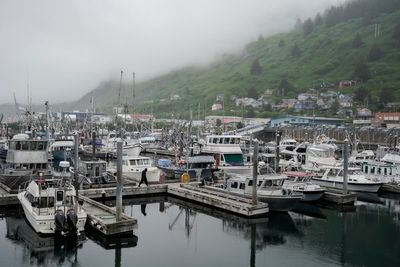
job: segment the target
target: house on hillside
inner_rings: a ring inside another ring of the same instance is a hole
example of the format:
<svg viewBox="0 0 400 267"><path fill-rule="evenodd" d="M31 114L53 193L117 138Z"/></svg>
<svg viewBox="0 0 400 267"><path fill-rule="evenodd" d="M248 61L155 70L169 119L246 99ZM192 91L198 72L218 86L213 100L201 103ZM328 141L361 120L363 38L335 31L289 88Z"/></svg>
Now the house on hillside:
<svg viewBox="0 0 400 267"><path fill-rule="evenodd" d="M400 127L400 112L377 112L372 120L372 125L377 126L385 127L390 128L396 128Z"/></svg>
<svg viewBox="0 0 400 267"><path fill-rule="evenodd" d="M244 97L246 98L238 98L235 100L235 104L236 106L251 107L257 109L257 108L261 108L263 104L263 102L259 100L252 98Z"/></svg>
<svg viewBox="0 0 400 267"><path fill-rule="evenodd" d="M215 103L211 106L211 110L214 111L222 110L223 109L223 105L219 103Z"/></svg>
<svg viewBox="0 0 400 267"><path fill-rule="evenodd" d="M357 82L353 80L343 80L339 82L339 88L345 88L350 87L356 85Z"/></svg>

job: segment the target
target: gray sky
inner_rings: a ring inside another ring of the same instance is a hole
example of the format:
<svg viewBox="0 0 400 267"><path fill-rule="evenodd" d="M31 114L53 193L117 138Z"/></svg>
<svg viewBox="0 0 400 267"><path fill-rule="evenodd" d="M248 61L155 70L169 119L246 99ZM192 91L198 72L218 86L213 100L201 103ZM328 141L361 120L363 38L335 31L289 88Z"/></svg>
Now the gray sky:
<svg viewBox="0 0 400 267"><path fill-rule="evenodd" d="M219 55L238 51L248 42L254 40L261 34L266 35L291 29L298 17L302 19L312 16L333 4L340 4L343 0L127 0L35 0L0 0L0 103L12 102L15 91L18 102L27 103L27 81L29 77L34 103L43 103L46 99L53 103L75 100L96 87L101 80L118 79L121 68L127 73L135 72L138 81L188 65L209 63ZM131 75L124 80L130 79Z"/></svg>

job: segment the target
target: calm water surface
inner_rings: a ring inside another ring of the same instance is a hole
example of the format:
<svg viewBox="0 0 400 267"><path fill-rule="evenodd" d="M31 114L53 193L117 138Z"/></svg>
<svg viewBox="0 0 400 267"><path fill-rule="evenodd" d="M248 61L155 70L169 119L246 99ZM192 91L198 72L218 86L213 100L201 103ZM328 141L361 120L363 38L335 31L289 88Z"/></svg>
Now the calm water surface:
<svg viewBox="0 0 400 267"><path fill-rule="evenodd" d="M53 238L38 237L28 225L18 210L2 211L0 222L0 266L189 266L193 267L216 266L344 266L400 266L400 203L398 199L377 197L376 195L367 195L362 198L370 202L358 201L355 211L341 212L337 210L306 205L301 205L296 213L282 214L272 214L266 218L254 220L247 220L194 204L188 204L181 200L163 197L124 200L124 209L126 213L137 218L139 224L134 236L118 240L104 240L93 237L90 233L77 243L55 244Z"/></svg>

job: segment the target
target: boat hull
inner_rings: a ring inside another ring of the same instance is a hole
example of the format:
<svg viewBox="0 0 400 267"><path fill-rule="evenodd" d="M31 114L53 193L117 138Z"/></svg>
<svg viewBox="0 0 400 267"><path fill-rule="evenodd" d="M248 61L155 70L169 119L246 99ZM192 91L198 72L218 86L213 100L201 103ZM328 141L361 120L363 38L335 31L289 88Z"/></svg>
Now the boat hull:
<svg viewBox="0 0 400 267"><path fill-rule="evenodd" d="M303 195L303 199L302 197L301 201L306 202L313 202L318 200L321 199L324 194L325 190L318 190L313 191L294 191L300 193L304 194Z"/></svg>
<svg viewBox="0 0 400 267"><path fill-rule="evenodd" d="M259 198L262 202L266 202L268 205L270 211L282 212L286 212L292 210L298 202L302 199L302 195L293 196L289 195L290 196L259 196Z"/></svg>
<svg viewBox="0 0 400 267"><path fill-rule="evenodd" d="M147 173L146 171L147 181L150 183L157 183L161 180L160 179L161 170L157 168L147 167L148 169ZM142 170L137 172L124 172L123 175L127 177L136 181L140 181L141 179Z"/></svg>
<svg viewBox="0 0 400 267"><path fill-rule="evenodd" d="M55 234L55 230L56 230L54 214L44 215L38 215L34 213L32 207L30 207L28 202L24 196L25 191L18 193L18 198L20 203L23 208L26 219L35 231L40 234ZM81 212L77 214L78 218L78 221L76 226L78 231L80 232L84 231L84 227L86 222L86 213Z"/></svg>
<svg viewBox="0 0 400 267"><path fill-rule="evenodd" d="M348 182L347 188L349 191L364 192L371 192L375 193L379 190L382 185L382 183L356 183ZM343 189L343 182L339 181L328 180L324 179L312 178L313 183L326 187L331 188L339 189Z"/></svg>

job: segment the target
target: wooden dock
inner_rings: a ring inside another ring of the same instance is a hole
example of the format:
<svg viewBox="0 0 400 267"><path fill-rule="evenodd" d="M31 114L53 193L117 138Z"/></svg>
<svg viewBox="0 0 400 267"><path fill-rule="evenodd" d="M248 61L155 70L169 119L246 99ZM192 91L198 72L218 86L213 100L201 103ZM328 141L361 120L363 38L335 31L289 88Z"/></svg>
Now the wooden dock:
<svg viewBox="0 0 400 267"><path fill-rule="evenodd" d="M126 233L132 234L135 227L137 227L137 220L126 215L122 213L121 221L116 221L116 212L115 210L96 201L84 196L80 195L80 200L83 200L82 208L87 212L87 224L96 230L107 236L118 235Z"/></svg>
<svg viewBox="0 0 400 267"><path fill-rule="evenodd" d="M269 210L267 203L260 202L256 205L252 205L252 200L247 198L234 196L228 193L216 191L198 186L198 184L168 184L168 194L185 199L224 210L235 214L247 217L259 217L267 214Z"/></svg>
<svg viewBox="0 0 400 267"><path fill-rule="evenodd" d="M355 193L350 192L346 194L343 194L342 190L334 189L330 188L326 188L326 190L322 198L321 199L322 202L327 202L342 206L345 205L350 206L354 206L355 202L356 202L357 198Z"/></svg>
<svg viewBox="0 0 400 267"><path fill-rule="evenodd" d="M400 192L400 184L390 183L386 183L388 184L383 184L380 189L381 193L382 192L397 193L398 195Z"/></svg>

